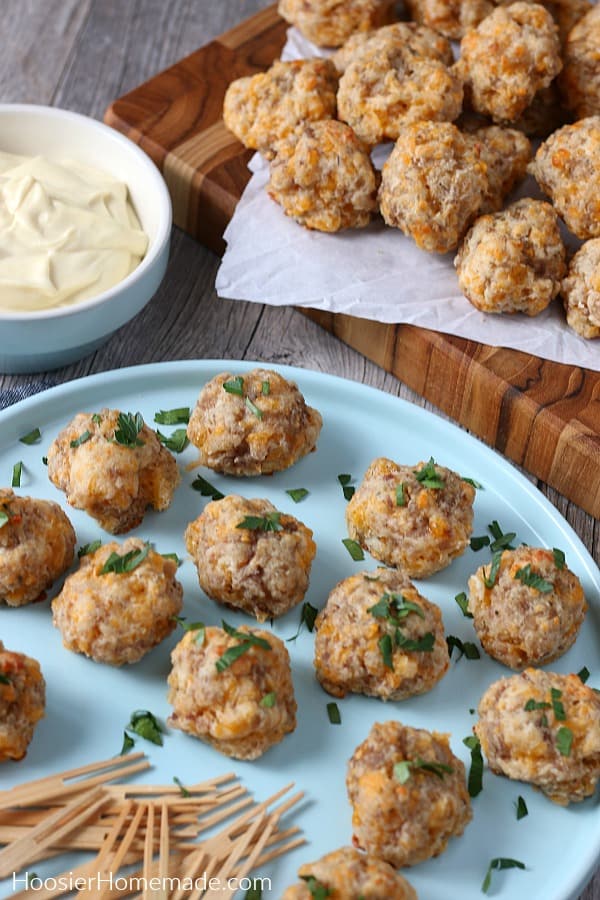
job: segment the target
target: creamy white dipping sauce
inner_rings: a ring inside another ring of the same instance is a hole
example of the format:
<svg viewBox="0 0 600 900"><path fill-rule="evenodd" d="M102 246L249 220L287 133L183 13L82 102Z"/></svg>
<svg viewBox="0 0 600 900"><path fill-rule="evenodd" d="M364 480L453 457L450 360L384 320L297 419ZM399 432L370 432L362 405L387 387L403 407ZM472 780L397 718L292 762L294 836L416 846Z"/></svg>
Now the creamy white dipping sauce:
<svg viewBox="0 0 600 900"><path fill-rule="evenodd" d="M32 311L73 304L97 295L121 281L138 266L147 249L148 240L128 198L128 187L108 174L74 161L54 162L39 156L30 158L0 152L0 309L11 311Z"/></svg>

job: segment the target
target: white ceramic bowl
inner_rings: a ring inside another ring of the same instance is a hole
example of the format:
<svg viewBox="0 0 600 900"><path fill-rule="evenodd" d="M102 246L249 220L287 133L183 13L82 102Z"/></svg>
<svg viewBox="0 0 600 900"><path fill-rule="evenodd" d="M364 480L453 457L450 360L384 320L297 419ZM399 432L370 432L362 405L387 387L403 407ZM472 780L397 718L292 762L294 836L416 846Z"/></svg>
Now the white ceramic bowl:
<svg viewBox="0 0 600 900"><path fill-rule="evenodd" d="M45 106L0 104L0 151L25 155L42 155L52 159L72 158L110 173L127 184L132 202L149 241L147 253L137 268L119 284L97 296L77 304L40 311L19 313L0 310L0 373L38 372L69 364L92 352L108 339L113 332L134 317L148 302L159 287L167 266L172 215L169 193L159 170L139 147L116 131L100 122L73 112Z"/></svg>

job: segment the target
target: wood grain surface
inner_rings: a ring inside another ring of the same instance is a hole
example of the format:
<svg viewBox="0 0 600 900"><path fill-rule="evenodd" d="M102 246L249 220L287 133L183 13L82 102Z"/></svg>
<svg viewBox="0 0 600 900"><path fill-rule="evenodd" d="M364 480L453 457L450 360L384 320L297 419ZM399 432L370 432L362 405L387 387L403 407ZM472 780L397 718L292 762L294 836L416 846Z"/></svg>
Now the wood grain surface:
<svg viewBox="0 0 600 900"><path fill-rule="evenodd" d="M484 440L596 516L600 515L600 373L546 361L518 351L491 347L415 327L377 324L349 316L307 311L307 315L385 369L394 373L413 389ZM285 26L273 4L111 104L104 119L141 145L160 166L172 194L175 223L216 252L224 251L222 235L249 177L247 166L249 154L225 128L221 115L222 100L229 81L265 68L279 54L285 38Z"/></svg>
<svg viewBox="0 0 600 900"><path fill-rule="evenodd" d="M252 14L270 5L268 0L116 0L3 0L3 28L0 34L0 101L48 103L100 118L110 103L212 40ZM219 258L177 227L173 230L169 267L162 286L140 316L116 332L108 343L86 359L57 371L27 376L0 376L0 390L19 389L37 383L62 383L92 374L136 364L188 358L258 359L268 364L289 364L330 373L370 385L435 411L434 407L402 382L294 309L218 300L213 287ZM598 520L544 482L537 482L540 489L566 518L596 560L600 560L600 527ZM600 900L600 873L582 893L581 900ZM569 384L562 401L568 403ZM529 379L536 375L524 369Z"/></svg>

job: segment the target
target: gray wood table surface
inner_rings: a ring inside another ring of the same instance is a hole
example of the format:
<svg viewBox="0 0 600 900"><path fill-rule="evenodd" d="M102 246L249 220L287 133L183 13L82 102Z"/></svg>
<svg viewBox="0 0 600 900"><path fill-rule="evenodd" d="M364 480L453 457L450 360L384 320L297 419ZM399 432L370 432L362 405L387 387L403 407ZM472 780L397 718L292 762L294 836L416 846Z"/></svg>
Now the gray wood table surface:
<svg viewBox="0 0 600 900"><path fill-rule="evenodd" d="M0 37L0 101L45 104L71 109L100 119L110 102L202 45L237 22L269 4L268 0L53 0L2 0L2 33ZM213 287L219 259L179 230L174 228L168 273L158 293L136 320L118 331L104 347L81 362L54 372L31 376L0 376L0 391L24 386L39 379L59 383L106 370L156 361L193 358L255 359L273 363L290 364L335 374L374 386L424 406L428 406L401 383L292 309L277 309L254 304L218 300ZM538 485L571 524L597 562L600 558L600 529L598 522L546 485ZM600 900L600 871L582 895L582 900Z"/></svg>

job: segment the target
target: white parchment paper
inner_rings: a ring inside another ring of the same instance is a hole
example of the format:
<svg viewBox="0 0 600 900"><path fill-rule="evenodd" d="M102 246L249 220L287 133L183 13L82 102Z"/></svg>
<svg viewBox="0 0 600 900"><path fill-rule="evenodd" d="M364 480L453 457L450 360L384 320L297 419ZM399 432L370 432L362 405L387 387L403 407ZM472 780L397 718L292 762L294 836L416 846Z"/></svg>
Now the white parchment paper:
<svg viewBox="0 0 600 900"><path fill-rule="evenodd" d="M390 323L411 324L463 337L494 346L506 346L560 362L600 371L600 340L586 341L567 328L559 299L538 317L489 315L479 312L461 294L453 264L453 253L442 256L422 251L397 229L386 227L380 219L367 228L328 234L308 230L289 219L265 191L269 176L269 165L257 154L251 162L252 176L225 234L227 249L216 279L218 296L276 305L303 306ZM320 51L300 36L296 30L291 28L282 58L297 58L318 55ZM519 195L541 196L530 178L519 190ZM373 159L380 168L390 148L377 148Z"/></svg>

